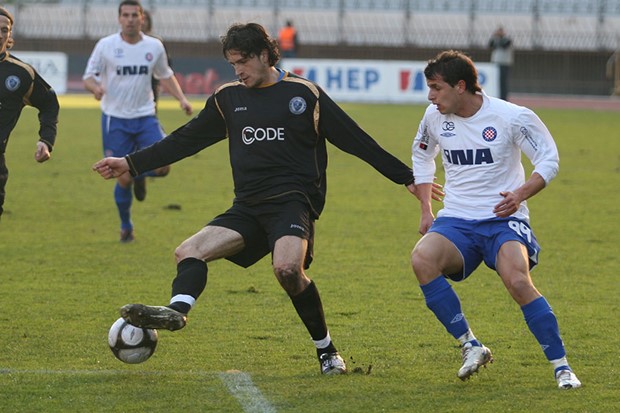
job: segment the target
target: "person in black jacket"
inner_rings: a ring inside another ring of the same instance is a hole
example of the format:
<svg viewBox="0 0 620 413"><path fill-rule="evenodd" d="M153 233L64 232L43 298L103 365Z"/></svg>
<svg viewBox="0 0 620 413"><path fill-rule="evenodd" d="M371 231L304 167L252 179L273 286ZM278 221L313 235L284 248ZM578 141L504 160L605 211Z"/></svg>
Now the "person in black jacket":
<svg viewBox="0 0 620 413"><path fill-rule="evenodd" d="M13 46L12 31L14 20L12 15L6 8L0 7L0 216L2 215L5 196L5 188L8 178L8 170L5 158L5 153L9 137L17 123L25 105L29 105L38 109L40 126L39 133L40 138L37 143L34 157L37 162L44 162L48 160L56 139L59 108L58 100L54 91L36 71L32 66L11 55L8 50Z"/></svg>
<svg viewBox="0 0 620 413"><path fill-rule="evenodd" d="M365 132L316 84L275 67L279 59L277 44L257 23L232 25L222 40L224 56L234 69L238 80L221 86L207 101L204 109L192 120L152 146L120 158L104 158L93 165L93 169L108 180L128 171L134 176L161 165L173 163L227 138L233 174L235 197L232 207L185 241L176 249L177 273L172 286L172 297L168 306L147 306L140 304L129 304L121 308L121 316L135 326L176 330L185 326L187 314L206 286L208 261L224 258L244 267L250 266L271 252L274 274L288 295L314 342L323 375L346 373L346 365L330 338L318 290L314 283L305 273L313 258L314 224L324 207L326 191L327 142L364 160L393 182L404 186L415 195L416 189L411 168L384 150Z"/></svg>

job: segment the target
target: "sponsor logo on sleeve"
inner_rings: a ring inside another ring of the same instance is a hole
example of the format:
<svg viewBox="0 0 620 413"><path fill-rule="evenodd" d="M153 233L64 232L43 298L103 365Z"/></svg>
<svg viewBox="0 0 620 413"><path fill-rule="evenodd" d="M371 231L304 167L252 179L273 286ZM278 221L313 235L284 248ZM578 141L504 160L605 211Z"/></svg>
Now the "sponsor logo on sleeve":
<svg viewBox="0 0 620 413"><path fill-rule="evenodd" d="M536 141L533 138L526 127L522 127L521 126L520 131L526 140L528 141L535 151L539 150L538 149L538 145Z"/></svg>

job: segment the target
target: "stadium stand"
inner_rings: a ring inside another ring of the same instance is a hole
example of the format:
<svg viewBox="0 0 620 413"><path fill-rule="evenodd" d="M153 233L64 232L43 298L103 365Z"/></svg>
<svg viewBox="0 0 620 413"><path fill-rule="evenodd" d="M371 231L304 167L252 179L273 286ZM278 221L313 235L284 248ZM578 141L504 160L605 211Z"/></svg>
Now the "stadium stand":
<svg viewBox="0 0 620 413"><path fill-rule="evenodd" d="M155 23L159 33L166 39L181 41L203 41L216 40L232 22L257 21L274 32L289 18L295 21L303 44L339 44L381 46L455 47L485 47L489 35L498 24L502 24L513 38L516 50L605 50L614 51L620 47L620 0L457 0L451 1L417 0L222 0L144 0L145 7L155 12ZM18 36L35 38L48 37L63 39L97 38L116 29L114 17L118 0L23 0L9 6L21 23L17 28Z"/></svg>
<svg viewBox="0 0 620 413"><path fill-rule="evenodd" d="M620 95L619 57L620 53L620 0L284 0L142 0L143 5L151 11L157 31L174 50L174 56L179 64L185 59L221 57L219 38L233 22L258 21L274 34L289 19L294 21L299 33L301 48L298 57L325 59L424 60L440 49L455 48L464 50L478 61L490 61L489 37L497 26L502 25L513 40L515 52L515 65L511 74L514 92L553 94ZM116 17L119 0L15 0L6 5L20 23L13 33L20 51L60 51L68 54L71 77L77 80L96 39L119 30Z"/></svg>

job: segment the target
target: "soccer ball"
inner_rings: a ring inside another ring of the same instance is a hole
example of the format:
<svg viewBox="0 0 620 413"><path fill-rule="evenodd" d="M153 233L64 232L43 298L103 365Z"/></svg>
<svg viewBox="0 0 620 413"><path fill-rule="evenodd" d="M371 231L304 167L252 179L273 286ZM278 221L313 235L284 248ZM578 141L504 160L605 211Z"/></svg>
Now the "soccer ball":
<svg viewBox="0 0 620 413"><path fill-rule="evenodd" d="M117 358L125 363L132 364L142 363L151 357L155 350L158 340L158 335L157 330L136 327L126 322L123 318L119 318L114 322L109 331L108 342L110 349Z"/></svg>

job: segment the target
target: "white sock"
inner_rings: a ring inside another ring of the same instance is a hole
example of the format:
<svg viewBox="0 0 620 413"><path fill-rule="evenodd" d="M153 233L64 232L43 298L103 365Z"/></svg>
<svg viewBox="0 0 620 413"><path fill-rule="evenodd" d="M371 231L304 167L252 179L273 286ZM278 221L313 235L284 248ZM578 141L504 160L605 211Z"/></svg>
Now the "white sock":
<svg viewBox="0 0 620 413"><path fill-rule="evenodd" d="M569 367L566 356L562 358L553 360L550 360L550 362L553 366L554 370L556 370L560 367L567 366L565 367Z"/></svg>
<svg viewBox="0 0 620 413"><path fill-rule="evenodd" d="M322 349L327 347L331 342L331 338L328 330L326 337L324 339L320 340L313 340L314 343L317 349Z"/></svg>
<svg viewBox="0 0 620 413"><path fill-rule="evenodd" d="M458 338L458 341L463 345L468 342L474 340L476 340L476 338L470 328L468 331Z"/></svg>
<svg viewBox="0 0 620 413"><path fill-rule="evenodd" d="M191 307L195 306L196 301L192 296L183 294L178 294L171 298L170 303L171 304L175 302L182 302L187 304Z"/></svg>

